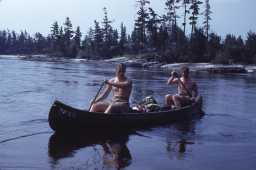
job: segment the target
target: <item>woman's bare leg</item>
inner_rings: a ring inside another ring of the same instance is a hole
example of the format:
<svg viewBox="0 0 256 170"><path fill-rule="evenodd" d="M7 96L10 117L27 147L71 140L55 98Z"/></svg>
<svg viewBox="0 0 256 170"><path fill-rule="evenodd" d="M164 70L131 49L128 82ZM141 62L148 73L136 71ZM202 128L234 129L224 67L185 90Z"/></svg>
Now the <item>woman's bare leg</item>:
<svg viewBox="0 0 256 170"><path fill-rule="evenodd" d="M174 105L173 98L173 96L169 94L165 96L165 103L167 106L171 106Z"/></svg>
<svg viewBox="0 0 256 170"><path fill-rule="evenodd" d="M174 97L173 95L173 99L175 106L177 106L179 108L183 106L181 105L188 105L191 101L190 97L186 96L175 95Z"/></svg>
<svg viewBox="0 0 256 170"><path fill-rule="evenodd" d="M105 109L104 113L108 114L111 113L112 113L113 104L112 104L108 105L109 106Z"/></svg>
<svg viewBox="0 0 256 170"><path fill-rule="evenodd" d="M181 107L181 103L180 100L181 100L179 95L175 95L171 98L173 98L174 105L179 108Z"/></svg>
<svg viewBox="0 0 256 170"><path fill-rule="evenodd" d="M129 111L129 105L128 107L127 103L120 103L116 102L118 103L113 103L109 105L107 109L105 111L106 114L113 113L124 113Z"/></svg>
<svg viewBox="0 0 256 170"><path fill-rule="evenodd" d="M99 102L94 104L93 104L91 108L90 112L100 112L104 113L107 108L108 108L109 104L110 103L104 102Z"/></svg>

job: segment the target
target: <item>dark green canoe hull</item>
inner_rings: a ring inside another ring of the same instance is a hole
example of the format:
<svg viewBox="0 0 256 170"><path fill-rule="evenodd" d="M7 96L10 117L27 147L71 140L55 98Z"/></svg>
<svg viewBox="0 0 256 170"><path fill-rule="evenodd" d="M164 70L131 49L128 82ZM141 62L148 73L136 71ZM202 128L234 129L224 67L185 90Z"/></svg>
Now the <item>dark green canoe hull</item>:
<svg viewBox="0 0 256 170"><path fill-rule="evenodd" d="M178 110L167 109L167 110L157 112L141 113L112 114L94 113L84 110L77 109L64 104L59 101L55 101L50 110L48 119L50 127L55 131L72 131L75 129L104 128L116 128L120 129L125 128L125 129L130 128L138 128L159 125L177 121L181 121L191 119L196 115L202 115L202 97L198 97L195 103L191 105L182 108Z"/></svg>

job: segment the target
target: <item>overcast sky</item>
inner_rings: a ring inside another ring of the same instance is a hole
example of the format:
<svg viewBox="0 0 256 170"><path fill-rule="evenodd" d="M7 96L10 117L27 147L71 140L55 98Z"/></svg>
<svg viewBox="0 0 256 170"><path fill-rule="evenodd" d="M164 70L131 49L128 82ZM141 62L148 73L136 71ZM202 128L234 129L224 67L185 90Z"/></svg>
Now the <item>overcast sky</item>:
<svg viewBox="0 0 256 170"><path fill-rule="evenodd" d="M133 26L136 15L136 0L3 0L0 3L0 29L7 29L19 31L22 30L26 30L30 33L40 32L44 34L48 34L50 29L51 24L55 21L57 21L61 24L64 22L66 17L69 16L74 26L75 27L79 25L83 33L87 32L89 27L92 26L95 19L101 21L103 17L103 7L107 7L110 19L114 20L113 26L119 28L121 22L124 22L130 32ZM256 32L256 14L255 10L256 6L256 0L210 0L213 13L212 15L211 30L219 34L224 35L228 33L245 36L249 30ZM165 13L164 4L166 0L151 0L151 4L150 6L160 14Z"/></svg>

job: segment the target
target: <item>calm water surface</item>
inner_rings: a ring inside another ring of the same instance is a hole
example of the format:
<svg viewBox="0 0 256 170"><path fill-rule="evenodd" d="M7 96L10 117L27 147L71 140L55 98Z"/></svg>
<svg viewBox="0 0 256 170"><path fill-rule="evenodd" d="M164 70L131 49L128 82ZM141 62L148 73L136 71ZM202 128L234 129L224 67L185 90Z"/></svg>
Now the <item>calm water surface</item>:
<svg viewBox="0 0 256 170"><path fill-rule="evenodd" d="M83 109L88 108L89 102L95 94L101 83L106 78L110 78L114 73L114 65L105 63L93 62L84 62L77 60L65 60L52 62L42 61L28 61L12 58L0 57L0 64L0 111L0 169L121 169L143 169L147 170L164 169L180 170L184 169L197 170L214 170L218 169L233 170L254 170L256 166L256 105L256 75L252 74L246 75L210 75L201 73L193 74L200 88L200 92L204 98L204 110L206 114L203 118L156 128L124 134L117 134L91 135L87 133L73 139L59 137L49 127L47 119L49 110L54 100L58 99L70 105ZM128 67L128 76L133 79L134 85L131 102L134 103L149 95L153 95L162 104L165 93L176 93L175 87L166 86L167 73L149 70L145 71Z"/></svg>

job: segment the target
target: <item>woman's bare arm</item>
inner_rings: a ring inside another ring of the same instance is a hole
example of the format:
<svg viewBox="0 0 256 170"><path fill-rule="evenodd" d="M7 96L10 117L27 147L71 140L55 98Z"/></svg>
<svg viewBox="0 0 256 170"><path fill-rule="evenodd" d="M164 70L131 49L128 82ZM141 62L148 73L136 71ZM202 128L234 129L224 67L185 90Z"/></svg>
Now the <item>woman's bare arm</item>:
<svg viewBox="0 0 256 170"><path fill-rule="evenodd" d="M168 79L167 84L169 85L174 84L178 84L178 79L172 76Z"/></svg>
<svg viewBox="0 0 256 170"><path fill-rule="evenodd" d="M171 74L171 77L168 79L167 84L169 85L174 84L178 84L179 82L178 77L177 79L178 75L177 73L173 71Z"/></svg>

